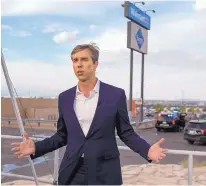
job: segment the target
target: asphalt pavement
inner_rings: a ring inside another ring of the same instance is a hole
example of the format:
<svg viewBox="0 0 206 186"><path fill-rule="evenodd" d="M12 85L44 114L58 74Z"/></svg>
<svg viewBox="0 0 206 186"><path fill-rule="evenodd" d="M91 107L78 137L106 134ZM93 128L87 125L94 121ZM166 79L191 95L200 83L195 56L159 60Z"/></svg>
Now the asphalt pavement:
<svg viewBox="0 0 206 186"><path fill-rule="evenodd" d="M163 143L162 147L170 149L203 151L206 151L206 146L199 144L192 145L187 143L183 138L183 132L157 132L154 128L152 129L140 130L136 131L138 135L146 140L151 144L155 143L162 138L165 138L165 142ZM2 139L1 148L1 158L2 172L20 174L28 176L32 176L31 168L29 162L27 158L19 159L14 156L10 150L11 146L9 145L15 140ZM53 161L54 154L55 153L51 152L35 160L34 159L35 167L38 176L42 176L50 174L53 174L53 166L54 168ZM148 162L142 158L142 157L132 151L120 150L120 155L121 165L125 165L144 164ZM183 155L174 155L168 154L165 159L157 164L179 164L183 161L187 159L187 156ZM54 132L49 130L39 129L28 129L27 131L30 136L37 135L51 136ZM12 135L19 136L20 133L18 128L2 127L1 130L3 135ZM194 158L194 162L206 161L206 157L196 156ZM10 178L2 177L2 183L9 181L16 180L16 178ZM60 148L60 158L62 158L66 147ZM117 136L117 143L121 146L125 146L125 145Z"/></svg>

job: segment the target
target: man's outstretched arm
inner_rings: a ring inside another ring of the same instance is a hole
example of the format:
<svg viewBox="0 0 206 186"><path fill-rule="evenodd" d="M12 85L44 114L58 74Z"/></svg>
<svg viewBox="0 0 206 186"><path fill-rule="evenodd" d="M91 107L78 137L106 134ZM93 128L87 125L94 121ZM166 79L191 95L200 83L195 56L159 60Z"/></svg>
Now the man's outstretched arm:
<svg viewBox="0 0 206 186"><path fill-rule="evenodd" d="M58 100L58 107L59 117L57 123L57 132L52 136L41 141L36 142L35 145L35 155L31 155L31 158L34 159L39 157L45 154L53 151L66 145L67 141L67 131L65 122L63 116L61 108L61 95L60 93Z"/></svg>
<svg viewBox="0 0 206 186"><path fill-rule="evenodd" d="M135 152L138 153L144 158L148 161L151 162L148 158L148 152L151 146L149 143L148 143L137 134L135 132L131 125L129 120L126 102L126 97L124 89L121 94L121 96L118 103L117 123L116 127L117 129L117 133L121 140L131 149Z"/></svg>

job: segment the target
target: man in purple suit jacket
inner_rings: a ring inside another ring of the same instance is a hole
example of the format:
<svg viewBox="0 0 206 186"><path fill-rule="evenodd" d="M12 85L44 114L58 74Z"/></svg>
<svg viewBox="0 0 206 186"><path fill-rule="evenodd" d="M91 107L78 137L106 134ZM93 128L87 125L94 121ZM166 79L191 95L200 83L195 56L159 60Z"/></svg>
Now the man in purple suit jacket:
<svg viewBox="0 0 206 186"><path fill-rule="evenodd" d="M52 136L41 141L34 143L25 132L26 141L19 143L13 143L12 149L19 158L29 154L33 160L49 152L51 152L66 145L66 150L59 169L58 185L121 185L122 181L121 168L118 147L116 141L116 131L121 140L131 149L140 155L149 162L154 161L158 161L164 158L167 150L160 147L160 144L165 140L163 139L151 146L143 139L136 134L130 124L126 104L126 96L124 90L102 82L95 75L98 64L99 52L98 48L92 44L77 45L71 53L71 57L75 74L79 80L78 85L61 93L58 100L59 116L57 127L57 132Z"/></svg>

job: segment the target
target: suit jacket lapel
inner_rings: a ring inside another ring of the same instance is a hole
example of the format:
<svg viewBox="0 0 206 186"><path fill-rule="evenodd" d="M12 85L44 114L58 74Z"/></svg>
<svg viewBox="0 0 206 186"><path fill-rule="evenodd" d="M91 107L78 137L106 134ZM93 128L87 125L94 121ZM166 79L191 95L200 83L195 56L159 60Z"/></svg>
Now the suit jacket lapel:
<svg viewBox="0 0 206 186"><path fill-rule="evenodd" d="M104 89L104 85L100 80L100 84L99 95L97 106L96 109L92 122L90 126L90 128L86 137L89 137L89 134L90 136L95 126L95 124L97 120L97 117L98 119L101 115L101 106L104 105L105 101L105 95L106 97Z"/></svg>
<svg viewBox="0 0 206 186"><path fill-rule="evenodd" d="M74 107L74 103L76 95L76 86L71 90L71 94L68 97L69 101L68 99L67 107L68 107L70 108L66 109L69 113L68 114L68 121L70 121L69 124L70 122L70 126L72 126L72 130L76 133L78 133L82 136L85 137L85 136L82 129L78 119L75 112Z"/></svg>

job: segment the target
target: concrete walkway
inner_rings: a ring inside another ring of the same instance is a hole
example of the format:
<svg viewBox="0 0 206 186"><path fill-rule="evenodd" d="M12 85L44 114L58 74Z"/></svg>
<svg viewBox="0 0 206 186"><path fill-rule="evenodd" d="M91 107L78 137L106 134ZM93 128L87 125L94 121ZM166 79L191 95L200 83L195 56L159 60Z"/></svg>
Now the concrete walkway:
<svg viewBox="0 0 206 186"><path fill-rule="evenodd" d="M146 185L187 185L188 183L188 169L178 165L169 164L165 165L152 164L149 164L145 165L139 165L141 166L135 165L131 165L123 167L122 168L124 184ZM199 167L193 169L193 185L206 185L206 167Z"/></svg>
<svg viewBox="0 0 206 186"><path fill-rule="evenodd" d="M124 185L187 185L188 183L188 169L184 168L180 165L166 164L168 165L150 164L146 164L142 165L130 165L124 166L122 167L123 179ZM193 169L193 185L204 185L206 186L206 166L202 166L204 167L197 167ZM34 185L34 182L30 181L18 180L19 181L15 181L4 183L1 184L3 185ZM47 177L43 177L41 178L51 179L51 176L45 176ZM43 185L49 185L47 184L39 183Z"/></svg>

